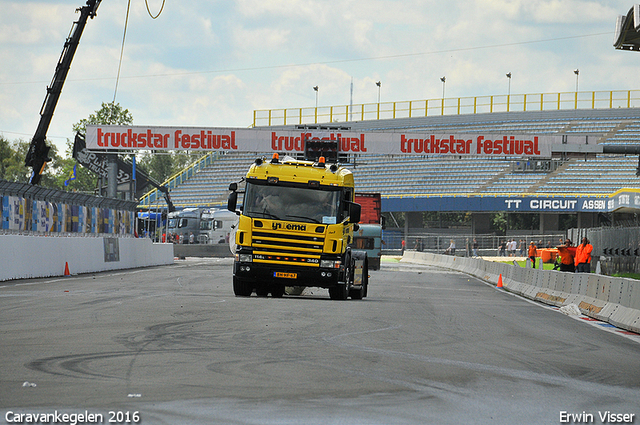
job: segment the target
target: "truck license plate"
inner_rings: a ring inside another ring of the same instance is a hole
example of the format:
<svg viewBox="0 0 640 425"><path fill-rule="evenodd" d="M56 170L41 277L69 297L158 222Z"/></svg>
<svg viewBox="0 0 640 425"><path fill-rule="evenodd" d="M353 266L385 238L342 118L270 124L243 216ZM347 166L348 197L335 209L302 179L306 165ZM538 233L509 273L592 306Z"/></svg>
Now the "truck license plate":
<svg viewBox="0 0 640 425"><path fill-rule="evenodd" d="M297 273L276 272L274 272L274 273L274 277L278 278L297 279Z"/></svg>

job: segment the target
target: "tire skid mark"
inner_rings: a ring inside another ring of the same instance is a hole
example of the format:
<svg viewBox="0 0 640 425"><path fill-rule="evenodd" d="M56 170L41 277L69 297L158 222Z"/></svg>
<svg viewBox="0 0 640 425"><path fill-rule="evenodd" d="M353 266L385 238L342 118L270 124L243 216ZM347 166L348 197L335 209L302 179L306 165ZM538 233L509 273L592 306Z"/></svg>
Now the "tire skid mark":
<svg viewBox="0 0 640 425"><path fill-rule="evenodd" d="M204 338L194 338L194 331L186 332L182 328L206 321L201 319L189 321L164 323L147 327L144 331L129 333L114 337L114 341L129 349L125 351L118 351L57 356L33 360L24 366L30 369L53 375L87 379L102 378L130 381L136 361L140 356L155 354L194 352L210 351L211 347L200 343L208 340ZM104 372L92 367L92 363L108 360L121 359L131 357L128 367L124 376ZM188 343L194 341L198 342L197 346L185 347Z"/></svg>
<svg viewBox="0 0 640 425"><path fill-rule="evenodd" d="M523 370L505 368L499 366L448 359L377 348L345 342L340 340L353 335L386 331L403 327L399 325L365 331L345 333L323 338L326 343L348 349L393 358L410 360L418 362L463 369L482 374L492 374L514 379L531 381L546 385L568 387L580 391L586 391L626 397L637 394L637 389L580 380L564 376L555 376L548 374ZM403 382L405 386L411 387L416 385L404 381L400 381L396 378L391 381ZM359 374L363 372L353 371L351 373Z"/></svg>

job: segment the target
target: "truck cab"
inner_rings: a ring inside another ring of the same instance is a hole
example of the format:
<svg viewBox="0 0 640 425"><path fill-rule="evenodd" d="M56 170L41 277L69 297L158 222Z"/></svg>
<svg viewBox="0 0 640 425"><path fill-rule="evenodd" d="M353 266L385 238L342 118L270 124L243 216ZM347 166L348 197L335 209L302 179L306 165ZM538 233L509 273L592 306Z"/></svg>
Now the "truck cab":
<svg viewBox="0 0 640 425"><path fill-rule="evenodd" d="M360 299L366 295L368 282L368 264L365 252L352 249L349 244L353 242L354 231L360 218L360 206L354 202L354 180L351 171L336 164L326 164L322 156L317 162L285 158L282 162L276 153L271 160L257 159L246 174L244 196L235 238L236 248L233 272L233 288L236 296L249 296L255 291L258 296L282 297L287 286L328 288L331 299ZM237 184L231 183L228 210L236 212L238 197Z"/></svg>
<svg viewBox="0 0 640 425"><path fill-rule="evenodd" d="M352 246L356 249L366 251L369 263L369 267L374 270L379 270L381 262L382 240L382 226L377 224L359 224L359 229L354 235L354 240Z"/></svg>
<svg viewBox="0 0 640 425"><path fill-rule="evenodd" d="M198 242L202 244L220 244L229 243L231 233L235 232L238 220L238 216L236 214L225 209L212 209L203 211L201 216L199 233L198 238Z"/></svg>
<svg viewBox="0 0 640 425"><path fill-rule="evenodd" d="M186 208L182 210L172 212L168 214L168 236L176 243L189 243L190 235L194 234L194 242L197 242L197 236L200 230L200 221L202 209L198 208Z"/></svg>

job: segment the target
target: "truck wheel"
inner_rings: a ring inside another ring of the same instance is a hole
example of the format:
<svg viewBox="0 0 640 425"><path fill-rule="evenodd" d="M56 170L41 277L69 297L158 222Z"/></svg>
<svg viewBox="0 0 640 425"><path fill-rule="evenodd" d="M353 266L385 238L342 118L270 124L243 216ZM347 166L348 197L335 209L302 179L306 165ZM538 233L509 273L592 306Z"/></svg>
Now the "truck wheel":
<svg viewBox="0 0 640 425"><path fill-rule="evenodd" d="M285 292L285 287L281 285L273 285L270 290L271 294L273 298L282 298Z"/></svg>
<svg viewBox="0 0 640 425"><path fill-rule="evenodd" d="M251 295L253 291L253 285L249 282L235 276L233 276L233 291L236 296L240 296L247 297Z"/></svg>
<svg viewBox="0 0 640 425"><path fill-rule="evenodd" d="M349 294L346 284L340 284L336 286L329 288L329 291L330 299L335 300L346 300Z"/></svg>
<svg viewBox="0 0 640 425"><path fill-rule="evenodd" d="M354 289L352 288L349 293L350 298L354 300L360 300L363 298L364 294L364 285L358 289Z"/></svg>
<svg viewBox="0 0 640 425"><path fill-rule="evenodd" d="M269 288L264 286L260 286L256 288L256 293L258 297L267 297L269 293Z"/></svg>

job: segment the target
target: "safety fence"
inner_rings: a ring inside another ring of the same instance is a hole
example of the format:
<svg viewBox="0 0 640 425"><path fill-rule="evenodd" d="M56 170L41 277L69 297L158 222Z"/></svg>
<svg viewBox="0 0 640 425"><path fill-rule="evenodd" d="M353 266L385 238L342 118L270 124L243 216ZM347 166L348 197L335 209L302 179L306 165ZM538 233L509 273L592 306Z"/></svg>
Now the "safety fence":
<svg viewBox="0 0 640 425"><path fill-rule="evenodd" d="M565 238L565 234L561 232L540 235L536 234L515 234L504 236L492 234L474 234L465 232L429 234L422 229L410 229L409 234L406 238L402 229L387 228L383 232L384 250L388 253L402 249L402 240L405 239L405 249L421 252L443 253L453 244L455 251L453 255L470 257L474 255L473 248L475 242L477 246L477 256L509 256L508 247L504 251L500 248L505 242L515 241L515 256L525 256L529 244L533 241L538 248L556 247Z"/></svg>
<svg viewBox="0 0 640 425"><path fill-rule="evenodd" d="M467 273L499 286L501 282L504 289L533 300L559 307L576 306L582 314L610 323L617 327L640 333L640 281L626 278L620 278L590 273L572 273L521 267L504 263L486 261L479 259L457 257L411 251L404 253L403 261L424 263Z"/></svg>
<svg viewBox="0 0 640 425"><path fill-rule="evenodd" d="M512 94L404 101L316 107L254 110L253 126L293 125L405 118L502 112L529 111L630 108L640 106L640 90L620 90L614 91L565 92L554 93Z"/></svg>
<svg viewBox="0 0 640 425"><path fill-rule="evenodd" d="M0 202L2 210L0 233L43 234L50 236L91 235L100 235L133 236L135 231L135 212L137 202L99 197L80 193L68 192L26 184L0 180Z"/></svg>
<svg viewBox="0 0 640 425"><path fill-rule="evenodd" d="M568 236L573 242L575 246L580 243L583 237L587 237L591 245L593 246L592 257L600 259L603 273L607 274L630 273L637 273L640 268L640 227L602 227L594 228L568 229Z"/></svg>

